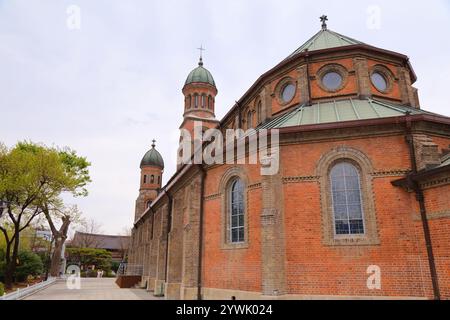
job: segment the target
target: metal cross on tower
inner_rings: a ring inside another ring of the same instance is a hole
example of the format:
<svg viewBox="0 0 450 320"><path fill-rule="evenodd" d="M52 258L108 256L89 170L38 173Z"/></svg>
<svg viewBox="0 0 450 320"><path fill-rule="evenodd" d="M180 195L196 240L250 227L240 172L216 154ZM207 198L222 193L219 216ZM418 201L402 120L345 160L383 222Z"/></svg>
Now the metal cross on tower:
<svg viewBox="0 0 450 320"><path fill-rule="evenodd" d="M202 56L202 52L206 50L206 48L205 50L201 44L200 48L196 48L200 51L200 55L199 64L201 66L203 65Z"/></svg>
<svg viewBox="0 0 450 320"><path fill-rule="evenodd" d="M320 18L320 20L322 23L322 28L323 30L327 30L327 25L326 21L328 21L328 17L326 15L322 15Z"/></svg>

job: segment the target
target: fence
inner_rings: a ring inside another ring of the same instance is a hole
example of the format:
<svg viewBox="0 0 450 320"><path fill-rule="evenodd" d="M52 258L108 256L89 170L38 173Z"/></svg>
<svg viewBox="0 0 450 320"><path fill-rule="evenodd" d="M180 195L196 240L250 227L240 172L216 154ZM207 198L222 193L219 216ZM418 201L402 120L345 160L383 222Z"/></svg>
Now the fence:
<svg viewBox="0 0 450 320"><path fill-rule="evenodd" d="M46 281L43 281L34 285L26 287L21 289L19 288L15 291L0 297L0 300L19 300L25 298L25 297L35 293L51 285L56 282L57 278L50 278Z"/></svg>
<svg viewBox="0 0 450 320"><path fill-rule="evenodd" d="M143 272L143 265L133 264L125 263L121 263L118 269L117 273L118 277L119 275L136 276L142 276Z"/></svg>

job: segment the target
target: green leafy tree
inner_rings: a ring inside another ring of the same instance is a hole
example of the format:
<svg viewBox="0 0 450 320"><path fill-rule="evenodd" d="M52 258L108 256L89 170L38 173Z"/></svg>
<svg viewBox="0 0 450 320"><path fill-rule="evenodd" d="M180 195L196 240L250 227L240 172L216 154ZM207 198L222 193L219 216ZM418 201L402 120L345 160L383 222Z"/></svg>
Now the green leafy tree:
<svg viewBox="0 0 450 320"><path fill-rule="evenodd" d="M75 151L68 149L60 149L30 142L20 142L15 146L11 150L0 144L0 200L6 201L6 209L0 211L0 229L5 239L5 285L8 290L12 287L13 276L17 267L20 239L20 233L30 226L31 222L42 213L45 206L51 204L58 203L62 193L67 193L77 196L87 196L86 186L90 181L88 168L90 164L86 159L77 155ZM7 230L12 230L11 234Z"/></svg>
<svg viewBox="0 0 450 320"><path fill-rule="evenodd" d="M32 252L28 251L21 251L18 255L18 264L17 264L14 276L16 281L25 281L28 276L36 276L42 274L43 270L43 263L40 257L36 254Z"/></svg>
<svg viewBox="0 0 450 320"><path fill-rule="evenodd" d="M104 249L84 248L67 248L66 251L68 264L75 264L80 266L84 270L86 270L93 265L96 269L100 269L106 271L111 271L112 261L111 253Z"/></svg>

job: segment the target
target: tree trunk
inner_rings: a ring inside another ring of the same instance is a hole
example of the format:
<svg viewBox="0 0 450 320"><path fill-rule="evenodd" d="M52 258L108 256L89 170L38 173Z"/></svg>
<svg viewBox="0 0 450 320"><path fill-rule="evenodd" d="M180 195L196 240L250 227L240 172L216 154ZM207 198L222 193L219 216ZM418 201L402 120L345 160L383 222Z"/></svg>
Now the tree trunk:
<svg viewBox="0 0 450 320"><path fill-rule="evenodd" d="M51 262L50 273L52 277L58 277L60 272L61 264L61 258L62 248L64 244L64 242L63 238L56 238L55 241L55 247L52 255Z"/></svg>
<svg viewBox="0 0 450 320"><path fill-rule="evenodd" d="M62 249L67 238L68 229L71 222L70 217L66 216L62 217L62 224L59 230L56 229L50 219L50 216L48 216L49 223L50 223L53 235L55 240L55 246L54 251L52 255L50 273L52 277L58 277L60 272L61 266L61 257Z"/></svg>
<svg viewBox="0 0 450 320"><path fill-rule="evenodd" d="M4 279L5 281L5 288L9 290L13 288L12 287L13 277L12 279L13 274L12 274L10 265L11 263L11 244L8 239L7 241L6 248L6 255L5 257L6 259Z"/></svg>
<svg viewBox="0 0 450 320"><path fill-rule="evenodd" d="M11 267L11 263L10 263L6 264L6 265L4 277L5 283L5 288L9 290L13 289L12 288L13 280L13 272Z"/></svg>
<svg viewBox="0 0 450 320"><path fill-rule="evenodd" d="M19 237L18 226L15 226L14 230L15 234L13 242L12 255L11 252L10 243L8 246L6 254L6 258L5 279L5 288L10 290L12 287L14 278L14 274L16 269L17 261L19 246Z"/></svg>

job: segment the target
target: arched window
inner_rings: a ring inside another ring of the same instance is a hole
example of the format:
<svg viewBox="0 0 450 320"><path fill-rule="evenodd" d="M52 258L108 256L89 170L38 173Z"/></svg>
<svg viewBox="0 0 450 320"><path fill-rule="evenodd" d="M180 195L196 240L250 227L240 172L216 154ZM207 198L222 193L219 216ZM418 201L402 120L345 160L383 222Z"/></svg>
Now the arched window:
<svg viewBox="0 0 450 320"><path fill-rule="evenodd" d="M202 108L205 108L206 106L206 95L203 94L201 97L202 99L201 104Z"/></svg>
<svg viewBox="0 0 450 320"><path fill-rule="evenodd" d="M237 243L245 241L244 236L244 231L245 227L244 220L244 189L243 184L241 179L235 179L231 184L229 190L229 206L228 210L230 231L229 237L231 243Z"/></svg>
<svg viewBox="0 0 450 320"><path fill-rule="evenodd" d="M365 233L364 226L363 208L361 196L361 183L358 169L348 161L343 161L334 165L330 172L330 177L332 197L332 202L334 223L335 235L360 235Z"/></svg>
<svg viewBox="0 0 450 320"><path fill-rule="evenodd" d="M143 180L144 185L146 182L147 184L147 175L144 175Z"/></svg>
<svg viewBox="0 0 450 320"><path fill-rule="evenodd" d="M198 102L199 98L198 100L198 95L196 94L194 94L194 107L197 108L198 108L199 100Z"/></svg>
<svg viewBox="0 0 450 320"><path fill-rule="evenodd" d="M150 183L154 183L154 175L151 175L151 179Z"/></svg>
<svg viewBox="0 0 450 320"><path fill-rule="evenodd" d="M257 105L257 114L258 124L262 122L262 103L260 100Z"/></svg>
<svg viewBox="0 0 450 320"><path fill-rule="evenodd" d="M249 129L253 127L253 115L252 111L248 111L247 116L247 129Z"/></svg>
<svg viewBox="0 0 450 320"><path fill-rule="evenodd" d="M152 202L150 199L148 202L147 200L147 208L149 208L151 206Z"/></svg>
<svg viewBox="0 0 450 320"><path fill-rule="evenodd" d="M160 176L158 174L158 178L157 181L158 179L158 184L160 184Z"/></svg>

